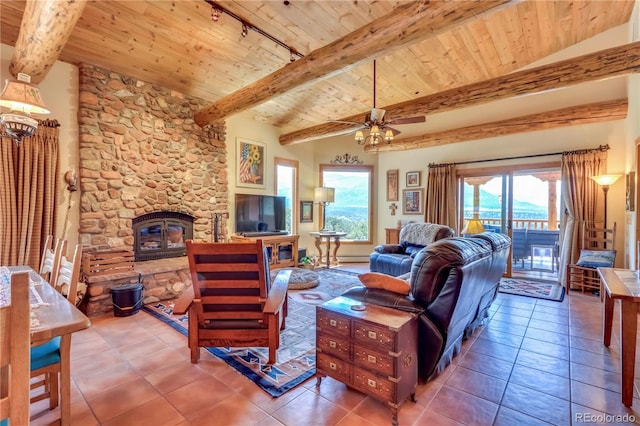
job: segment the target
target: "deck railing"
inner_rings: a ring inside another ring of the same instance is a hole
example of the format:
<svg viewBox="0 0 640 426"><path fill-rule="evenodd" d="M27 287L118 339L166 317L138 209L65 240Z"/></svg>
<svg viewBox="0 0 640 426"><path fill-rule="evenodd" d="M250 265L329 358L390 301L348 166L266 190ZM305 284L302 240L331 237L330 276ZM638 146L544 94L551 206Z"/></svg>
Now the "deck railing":
<svg viewBox="0 0 640 426"><path fill-rule="evenodd" d="M512 223L514 229L519 229L524 228L529 229L544 230L548 230L548 220L522 219L513 219ZM490 225L500 227L502 222L501 219L485 218L480 218L481 222L485 225Z"/></svg>

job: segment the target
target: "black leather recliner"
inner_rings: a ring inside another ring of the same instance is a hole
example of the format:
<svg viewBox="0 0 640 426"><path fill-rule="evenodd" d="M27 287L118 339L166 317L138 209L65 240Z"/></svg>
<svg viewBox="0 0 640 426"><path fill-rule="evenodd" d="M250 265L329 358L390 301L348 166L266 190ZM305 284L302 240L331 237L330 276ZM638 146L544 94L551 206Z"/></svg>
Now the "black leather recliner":
<svg viewBox="0 0 640 426"><path fill-rule="evenodd" d="M343 296L362 301L416 313L419 317L419 358L418 365L420 377L427 381L442 372L460 350L462 340L471 333L488 315L488 309L496 297L501 276L505 270L511 241L507 236L497 233L486 232L465 238L457 237L439 240L427 246L417 254L412 265L409 281L411 286L411 292L408 297L384 290L362 287L355 287L345 292Z"/></svg>

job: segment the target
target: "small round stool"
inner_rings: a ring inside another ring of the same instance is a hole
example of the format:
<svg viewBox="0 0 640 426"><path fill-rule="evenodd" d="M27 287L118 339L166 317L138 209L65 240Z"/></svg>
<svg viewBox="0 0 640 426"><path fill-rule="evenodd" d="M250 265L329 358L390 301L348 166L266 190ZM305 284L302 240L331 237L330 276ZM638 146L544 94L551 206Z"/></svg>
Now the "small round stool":
<svg viewBox="0 0 640 426"><path fill-rule="evenodd" d="M292 272L289 280L288 289L291 290L297 290L311 288L318 286L319 282L319 276L315 271L299 268L283 268L283 270L291 270Z"/></svg>

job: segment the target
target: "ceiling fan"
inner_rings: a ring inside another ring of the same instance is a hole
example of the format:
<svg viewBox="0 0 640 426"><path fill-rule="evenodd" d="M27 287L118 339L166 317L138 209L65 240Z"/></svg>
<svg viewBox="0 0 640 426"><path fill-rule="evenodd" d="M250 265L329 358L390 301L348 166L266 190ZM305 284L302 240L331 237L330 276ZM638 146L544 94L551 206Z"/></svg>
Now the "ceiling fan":
<svg viewBox="0 0 640 426"><path fill-rule="evenodd" d="M418 123L422 123L426 121L425 116L403 117L385 121L385 115L386 111L383 109L376 108L376 60L373 61L373 107L366 117L364 123L353 122L349 121L333 121L340 123L357 124L363 126L355 131L355 141L361 145L370 145L374 146L383 141L390 143L401 131L389 126L394 125L400 125ZM363 130L368 130L369 134L365 135Z"/></svg>

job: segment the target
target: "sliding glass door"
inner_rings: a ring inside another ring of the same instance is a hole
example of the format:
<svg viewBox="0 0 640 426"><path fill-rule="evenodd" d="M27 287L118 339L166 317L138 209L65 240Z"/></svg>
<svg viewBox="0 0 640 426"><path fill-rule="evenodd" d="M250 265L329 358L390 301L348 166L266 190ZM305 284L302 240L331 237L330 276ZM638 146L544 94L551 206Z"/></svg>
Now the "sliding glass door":
<svg viewBox="0 0 640 426"><path fill-rule="evenodd" d="M470 234L485 231L506 233L512 240L511 258L505 271L505 276L558 282L559 231L560 225L560 168L515 168L492 171L484 169L481 174L470 170L460 173L461 213L463 230L461 234Z"/></svg>

